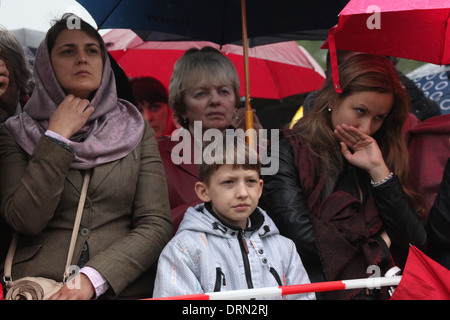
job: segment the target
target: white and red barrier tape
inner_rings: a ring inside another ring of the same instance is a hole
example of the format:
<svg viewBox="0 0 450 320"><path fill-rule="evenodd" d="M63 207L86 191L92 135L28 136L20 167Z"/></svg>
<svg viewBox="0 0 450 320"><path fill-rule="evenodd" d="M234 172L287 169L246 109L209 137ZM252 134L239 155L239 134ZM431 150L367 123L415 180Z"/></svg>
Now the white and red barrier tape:
<svg viewBox="0 0 450 320"><path fill-rule="evenodd" d="M206 293L149 299L147 300L236 300L256 298L264 298L304 293L354 289L365 288L378 288L384 286L396 286L400 283L402 276L395 276L391 277L372 277L368 278L314 283L273 287L260 288L241 290L235 290L219 292Z"/></svg>

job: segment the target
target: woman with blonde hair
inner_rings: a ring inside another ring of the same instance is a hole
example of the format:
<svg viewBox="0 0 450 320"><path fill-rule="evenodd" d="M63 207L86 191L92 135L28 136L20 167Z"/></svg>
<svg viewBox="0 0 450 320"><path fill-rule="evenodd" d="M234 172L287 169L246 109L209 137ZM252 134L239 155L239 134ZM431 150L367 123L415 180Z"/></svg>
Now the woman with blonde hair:
<svg viewBox="0 0 450 320"><path fill-rule="evenodd" d="M420 197L410 186L410 182L407 153L402 127L408 116L409 102L407 94L399 80L393 64L386 58L367 54L355 54L339 64L339 74L342 93L336 92L331 77L327 79L323 88L319 93L309 114L303 118L291 129L283 130L285 138L279 144L280 168L277 174L264 177L265 182L262 207L266 209L284 235L293 239L301 256L312 282L367 277L368 266L375 266L382 272L392 266L391 254L395 263L402 265L405 261L410 243L422 249L426 242L426 233L421 217L424 208ZM347 290L321 294L323 298L342 299L380 298L377 290Z"/></svg>
<svg viewBox="0 0 450 320"><path fill-rule="evenodd" d="M169 104L173 111L176 119L182 128L174 132L170 138L160 139L158 143L161 156L163 161L169 192L170 203L175 230L181 221L188 207L197 205L201 202L194 190L195 183L199 181L198 168L201 159L195 159L196 151L201 149L203 142L198 139L199 133L203 138L203 133L209 129L216 129L223 133L232 126L232 121L239 103L239 89L240 85L238 75L234 65L227 57L215 48L207 46L200 49L189 49L184 54L175 64L169 87ZM173 161L174 157L186 159L179 164Z"/></svg>

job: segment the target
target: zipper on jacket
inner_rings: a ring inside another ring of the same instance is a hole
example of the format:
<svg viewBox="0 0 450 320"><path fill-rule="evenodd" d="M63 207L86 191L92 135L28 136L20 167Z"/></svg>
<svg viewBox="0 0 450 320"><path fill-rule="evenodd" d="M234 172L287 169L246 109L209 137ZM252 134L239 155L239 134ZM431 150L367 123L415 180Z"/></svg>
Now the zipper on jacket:
<svg viewBox="0 0 450 320"><path fill-rule="evenodd" d="M283 285L280 277L276 270L272 267L271 266L269 270L272 275L273 275L279 286L282 286Z"/></svg>
<svg viewBox="0 0 450 320"><path fill-rule="evenodd" d="M220 267L217 267L216 270L216 280L214 288L214 292L219 292L221 289L222 284L224 287L226 284L225 275L222 271Z"/></svg>
<svg viewBox="0 0 450 320"><path fill-rule="evenodd" d="M247 284L249 289L253 289L253 285L251 276L250 265L248 257L249 250L245 239L244 236L244 231L242 230L237 233L238 241L240 245L242 255L243 259L245 273Z"/></svg>

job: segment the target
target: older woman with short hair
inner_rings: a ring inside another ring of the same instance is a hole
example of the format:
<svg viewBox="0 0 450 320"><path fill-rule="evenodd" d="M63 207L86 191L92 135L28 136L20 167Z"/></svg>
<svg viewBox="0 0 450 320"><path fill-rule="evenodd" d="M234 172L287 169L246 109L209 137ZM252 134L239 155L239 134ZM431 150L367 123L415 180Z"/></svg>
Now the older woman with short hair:
<svg viewBox="0 0 450 320"><path fill-rule="evenodd" d="M169 103L182 129L175 131L171 138L158 140L159 148L164 165L169 191L169 195L173 221L176 229L187 208L201 202L194 190L195 183L199 181L198 172L198 160L194 159L195 148L201 148L203 142L195 140L194 133L201 136L207 129L217 129L224 133L226 129L231 128L231 124L239 102L239 80L237 72L232 62L219 51L211 47L205 47L201 49L190 49L176 62L170 82L169 89ZM173 156L185 158L186 161L176 164L173 160ZM191 153L187 157L186 153Z"/></svg>

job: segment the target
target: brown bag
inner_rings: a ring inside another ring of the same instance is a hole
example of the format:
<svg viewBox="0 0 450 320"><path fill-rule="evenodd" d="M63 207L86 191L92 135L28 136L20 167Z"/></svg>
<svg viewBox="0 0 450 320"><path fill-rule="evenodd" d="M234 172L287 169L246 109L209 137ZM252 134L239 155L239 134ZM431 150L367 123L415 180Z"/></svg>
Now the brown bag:
<svg viewBox="0 0 450 320"><path fill-rule="evenodd" d="M87 189L90 179L91 171L86 171L85 174L73 230L63 280L61 283L51 279L40 277L26 277L13 281L11 275L13 259L17 244L19 235L16 231L13 238L5 261L4 274L5 289L6 291L5 300L46 300L59 290L69 278L71 272L69 272L74 250L84 205L87 193Z"/></svg>

